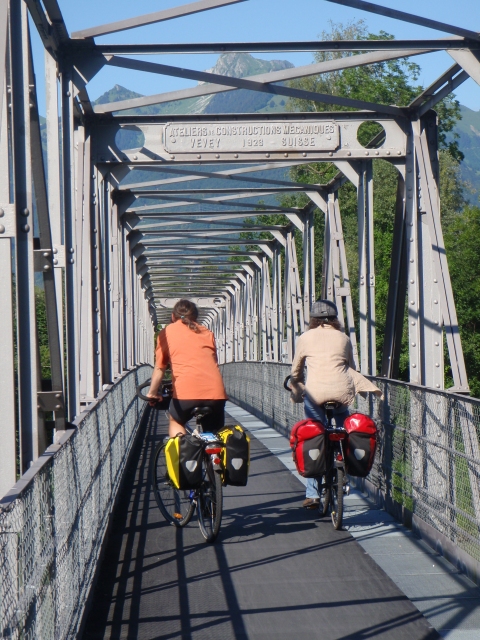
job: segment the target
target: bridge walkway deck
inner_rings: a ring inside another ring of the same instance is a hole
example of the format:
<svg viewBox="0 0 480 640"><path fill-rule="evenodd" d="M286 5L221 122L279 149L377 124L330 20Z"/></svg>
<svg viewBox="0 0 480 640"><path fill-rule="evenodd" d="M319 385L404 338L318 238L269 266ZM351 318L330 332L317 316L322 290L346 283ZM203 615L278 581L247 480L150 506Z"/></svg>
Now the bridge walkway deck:
<svg viewBox="0 0 480 640"><path fill-rule="evenodd" d="M254 436L252 440L252 460L250 480L246 488L227 487L225 491L223 524L219 539L215 545L204 544L195 519L184 529L176 529L166 524L156 506L148 475L150 455L156 442L167 432L164 413L151 413L132 456L121 499L117 509L83 638L87 640L106 639L114 640L133 639L164 640L177 638L197 640L271 640L310 637L325 640L354 640L365 638L388 640L433 640L441 636L393 581L348 531L335 532L329 521L299 507L304 494L304 486L281 461L287 454L284 439L272 433L277 455L264 445L269 429L231 404L232 413L237 421L242 413ZM369 507L361 495L349 498L349 509L364 522ZM364 535L367 544L373 536Z"/></svg>

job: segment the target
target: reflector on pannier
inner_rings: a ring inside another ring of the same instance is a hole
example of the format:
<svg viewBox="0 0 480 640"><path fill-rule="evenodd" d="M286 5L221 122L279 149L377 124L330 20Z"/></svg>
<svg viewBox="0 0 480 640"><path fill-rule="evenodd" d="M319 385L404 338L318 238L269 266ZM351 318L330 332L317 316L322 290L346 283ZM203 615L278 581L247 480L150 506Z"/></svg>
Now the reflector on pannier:
<svg viewBox="0 0 480 640"><path fill-rule="evenodd" d="M307 478L321 476L325 474L326 470L325 428L321 422L310 419L305 419L295 424L292 428L290 439L290 445L292 449L293 460L300 475Z"/></svg>
<svg viewBox="0 0 480 640"><path fill-rule="evenodd" d="M344 427L348 434L347 438L343 441L345 459L346 471L350 476L366 477L372 468L375 456L377 441L377 428L375 423L369 416L359 413L354 413L345 419L344 423Z"/></svg>

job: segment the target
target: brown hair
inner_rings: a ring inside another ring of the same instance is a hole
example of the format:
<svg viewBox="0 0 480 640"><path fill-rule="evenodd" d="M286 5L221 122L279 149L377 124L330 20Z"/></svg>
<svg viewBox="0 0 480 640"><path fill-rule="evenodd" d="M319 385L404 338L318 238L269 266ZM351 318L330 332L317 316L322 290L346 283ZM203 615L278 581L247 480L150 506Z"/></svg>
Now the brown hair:
<svg viewBox="0 0 480 640"><path fill-rule="evenodd" d="M323 318L316 317L312 317L309 322L308 329L314 329L318 327L328 326L332 326L336 330L342 331L342 327L337 317Z"/></svg>
<svg viewBox="0 0 480 640"><path fill-rule="evenodd" d="M179 318L188 328L198 333L200 330L196 322L198 315L198 310L195 304L187 299L180 299L175 305L172 312L176 322Z"/></svg>

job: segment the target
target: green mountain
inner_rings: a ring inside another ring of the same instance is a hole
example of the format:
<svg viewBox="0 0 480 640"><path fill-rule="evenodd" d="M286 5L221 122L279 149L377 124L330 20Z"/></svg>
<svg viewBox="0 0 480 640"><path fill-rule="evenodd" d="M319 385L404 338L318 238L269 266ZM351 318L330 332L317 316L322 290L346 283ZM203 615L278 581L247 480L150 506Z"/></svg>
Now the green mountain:
<svg viewBox="0 0 480 640"><path fill-rule="evenodd" d="M470 197L470 201L477 203L480 193L480 111L474 111L462 105L461 110L462 119L456 124L455 131L459 136L458 142L460 150L464 153L465 158L461 165L461 172L462 178L472 186L475 192Z"/></svg>

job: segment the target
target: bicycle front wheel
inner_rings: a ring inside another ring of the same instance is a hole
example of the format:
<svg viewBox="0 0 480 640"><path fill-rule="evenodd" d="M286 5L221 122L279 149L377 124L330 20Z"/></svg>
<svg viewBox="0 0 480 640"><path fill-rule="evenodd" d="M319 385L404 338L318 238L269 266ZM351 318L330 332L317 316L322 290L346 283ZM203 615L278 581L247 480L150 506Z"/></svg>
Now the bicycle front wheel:
<svg viewBox="0 0 480 640"><path fill-rule="evenodd" d="M221 475L215 472L209 457L205 456L203 460L203 482L198 494L198 503L197 510L199 527L203 536L208 543L214 542L219 532L222 518L223 498Z"/></svg>
<svg viewBox="0 0 480 640"><path fill-rule="evenodd" d="M340 530L342 528L343 518L343 495L344 473L343 469L338 468L333 476L336 476L331 487L330 503L331 507L331 516L333 525L336 530Z"/></svg>
<svg viewBox="0 0 480 640"><path fill-rule="evenodd" d="M182 527L188 524L192 517L195 507L194 501L190 499L190 490L180 490L175 487L169 476L166 463L165 450L165 444L159 443L156 448L152 459L151 478L154 493L157 504L164 518L171 524L178 527Z"/></svg>

